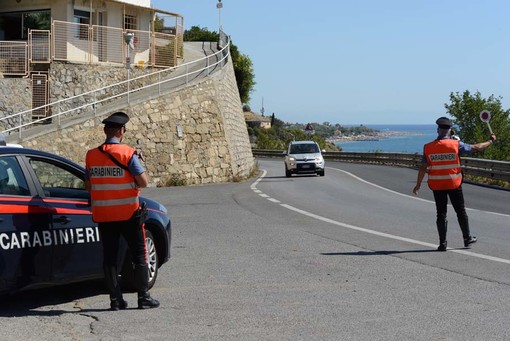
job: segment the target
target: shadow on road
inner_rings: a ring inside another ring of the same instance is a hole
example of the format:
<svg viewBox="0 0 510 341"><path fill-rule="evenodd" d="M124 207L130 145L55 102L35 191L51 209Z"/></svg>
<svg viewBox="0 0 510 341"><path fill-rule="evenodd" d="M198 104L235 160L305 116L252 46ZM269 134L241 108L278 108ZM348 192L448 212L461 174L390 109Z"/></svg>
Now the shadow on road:
<svg viewBox="0 0 510 341"><path fill-rule="evenodd" d="M409 253L423 253L438 252L437 250L431 249L427 249L425 250L393 250L371 251L364 251L350 252L328 253L321 253L321 255L332 256L363 256L386 255L398 254Z"/></svg>
<svg viewBox="0 0 510 341"><path fill-rule="evenodd" d="M36 309L46 306L52 306L72 302L80 299L99 295L106 294L103 282L98 280L43 289L29 290L9 295L1 296L2 303L0 307L0 317L37 316L56 316L68 313L78 313L104 311L104 309L80 309L78 306L76 311L53 310L47 311L40 311Z"/></svg>
<svg viewBox="0 0 510 341"><path fill-rule="evenodd" d="M294 178L322 178L314 174L299 174L299 175L291 177L286 177L285 175L279 176L266 176L262 179L285 179L290 180ZM264 180L260 181L263 182L264 182Z"/></svg>

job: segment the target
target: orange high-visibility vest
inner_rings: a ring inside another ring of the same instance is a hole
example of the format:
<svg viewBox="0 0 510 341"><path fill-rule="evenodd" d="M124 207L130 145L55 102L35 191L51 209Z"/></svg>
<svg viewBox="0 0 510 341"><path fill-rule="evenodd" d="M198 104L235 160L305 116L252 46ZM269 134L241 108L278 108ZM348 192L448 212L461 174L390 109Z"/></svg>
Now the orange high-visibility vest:
<svg viewBox="0 0 510 341"><path fill-rule="evenodd" d="M425 144L424 151L428 166L428 184L431 190L448 190L458 188L462 182L462 177L459 153L459 141L451 139L439 139Z"/></svg>
<svg viewBox="0 0 510 341"><path fill-rule="evenodd" d="M91 189L91 193L92 217L95 222L101 222L122 221L130 219L139 206L139 200L138 198L140 191L136 186L135 177L128 171L118 166L105 154L97 148L88 151L86 157L86 168L88 172ZM135 151L134 149L126 145L120 144L104 144L102 149L114 157L123 165L127 167Z"/></svg>

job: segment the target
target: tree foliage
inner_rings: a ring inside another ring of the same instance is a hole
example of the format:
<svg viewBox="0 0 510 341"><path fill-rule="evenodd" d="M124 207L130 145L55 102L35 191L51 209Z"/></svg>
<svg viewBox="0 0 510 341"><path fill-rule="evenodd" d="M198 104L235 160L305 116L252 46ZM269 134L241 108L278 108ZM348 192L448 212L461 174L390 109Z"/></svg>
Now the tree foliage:
<svg viewBox="0 0 510 341"><path fill-rule="evenodd" d="M250 103L250 95L253 90L256 83L254 79L254 72L253 65L251 59L247 55L240 53L236 45L235 46L232 42L230 50L233 62L234 70L236 78L237 86L239 90L241 101L243 103Z"/></svg>
<svg viewBox="0 0 510 341"><path fill-rule="evenodd" d="M480 119L480 112L487 109L491 114L490 124L493 131L497 136L497 140L493 146L487 149L476 157L498 160L510 160L510 129L509 110L503 110L501 102L502 97L496 97L492 95L487 98L483 98L479 92L472 94L467 90L462 93L450 93L450 103L445 104L446 111L454 118L454 124L458 129L461 140L467 143L473 144L486 141L490 138L490 132L487 124Z"/></svg>
<svg viewBox="0 0 510 341"><path fill-rule="evenodd" d="M202 28L199 26L192 26L189 30L185 30L183 37L184 41L201 41L216 42L219 40L219 36L217 32L213 32L208 30L206 27Z"/></svg>
<svg viewBox="0 0 510 341"><path fill-rule="evenodd" d="M250 95L253 90L256 83L255 80L253 65L251 59L247 55L240 53L238 47L231 42L230 51L234 69L237 85L242 103L250 103ZM219 36L217 32L211 32L206 28L202 28L198 26L192 26L190 30L185 30L184 35L184 41L209 41L216 42L219 40Z"/></svg>
<svg viewBox="0 0 510 341"><path fill-rule="evenodd" d="M156 15L155 19L154 20L154 30L157 32L161 32L164 28L164 19L161 17Z"/></svg>
<svg viewBox="0 0 510 341"><path fill-rule="evenodd" d="M319 144L320 148L329 151L338 151L341 149L325 139L327 136L318 134L310 135L306 134L303 130L304 124L288 125L274 116L275 114L271 115L272 121L272 125L270 129L258 128L248 128L249 135L255 137L256 145L254 148L258 149L281 150L286 150L289 143L295 140L311 140L316 142Z"/></svg>

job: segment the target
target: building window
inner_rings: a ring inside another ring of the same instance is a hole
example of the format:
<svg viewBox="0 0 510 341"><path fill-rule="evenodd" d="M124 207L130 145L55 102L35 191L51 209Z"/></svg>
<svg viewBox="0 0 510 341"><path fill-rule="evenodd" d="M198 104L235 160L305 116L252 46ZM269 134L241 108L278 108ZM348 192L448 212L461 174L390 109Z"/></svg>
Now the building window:
<svg viewBox="0 0 510 341"><path fill-rule="evenodd" d="M90 22L90 13L85 11L75 10L74 11L74 17L73 19L74 23L78 24L75 31L75 38L79 38L81 40L88 40L88 34Z"/></svg>
<svg viewBox="0 0 510 341"><path fill-rule="evenodd" d="M137 17L134 15L130 15L126 14L125 16L124 14L124 29L129 30L137 30Z"/></svg>
<svg viewBox="0 0 510 341"><path fill-rule="evenodd" d="M29 29L47 30L51 29L51 10L36 10L34 11L10 12L4 13L0 13L0 40L24 40L28 39L28 33Z"/></svg>

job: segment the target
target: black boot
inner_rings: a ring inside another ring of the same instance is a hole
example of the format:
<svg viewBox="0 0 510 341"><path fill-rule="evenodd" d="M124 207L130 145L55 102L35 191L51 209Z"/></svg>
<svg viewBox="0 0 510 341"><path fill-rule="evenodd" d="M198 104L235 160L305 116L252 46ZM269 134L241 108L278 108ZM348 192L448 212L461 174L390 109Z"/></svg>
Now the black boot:
<svg viewBox="0 0 510 341"><path fill-rule="evenodd" d="M446 251L447 249L447 243L446 239L447 231L447 220L443 221L436 221L436 222L439 238L439 245L437 249L439 251Z"/></svg>
<svg viewBox="0 0 510 341"><path fill-rule="evenodd" d="M118 280L117 268L114 266L107 266L103 266L105 278L106 285L110 295L110 309L114 311L121 309L126 309L128 305L126 301L123 299L121 289Z"/></svg>
<svg viewBox="0 0 510 341"><path fill-rule="evenodd" d="M477 237L473 236L469 236L469 238L465 239L464 240L464 245L465 247L469 247L469 245L477 242Z"/></svg>
<svg viewBox="0 0 510 341"><path fill-rule="evenodd" d="M447 249L447 243L446 241L441 243L440 243L437 249L437 251L446 251Z"/></svg>
<svg viewBox="0 0 510 341"><path fill-rule="evenodd" d="M459 223L463 236L464 242L464 246L468 248L470 244L476 243L477 239L476 237L471 235L470 232L469 222L467 214L463 214L458 216Z"/></svg>
<svg viewBox="0 0 510 341"><path fill-rule="evenodd" d="M151 297L148 291L148 282L149 278L148 267L145 263L145 265L135 265L135 280L136 286L138 293L138 308L141 309L155 308L159 307L160 303L156 300Z"/></svg>

